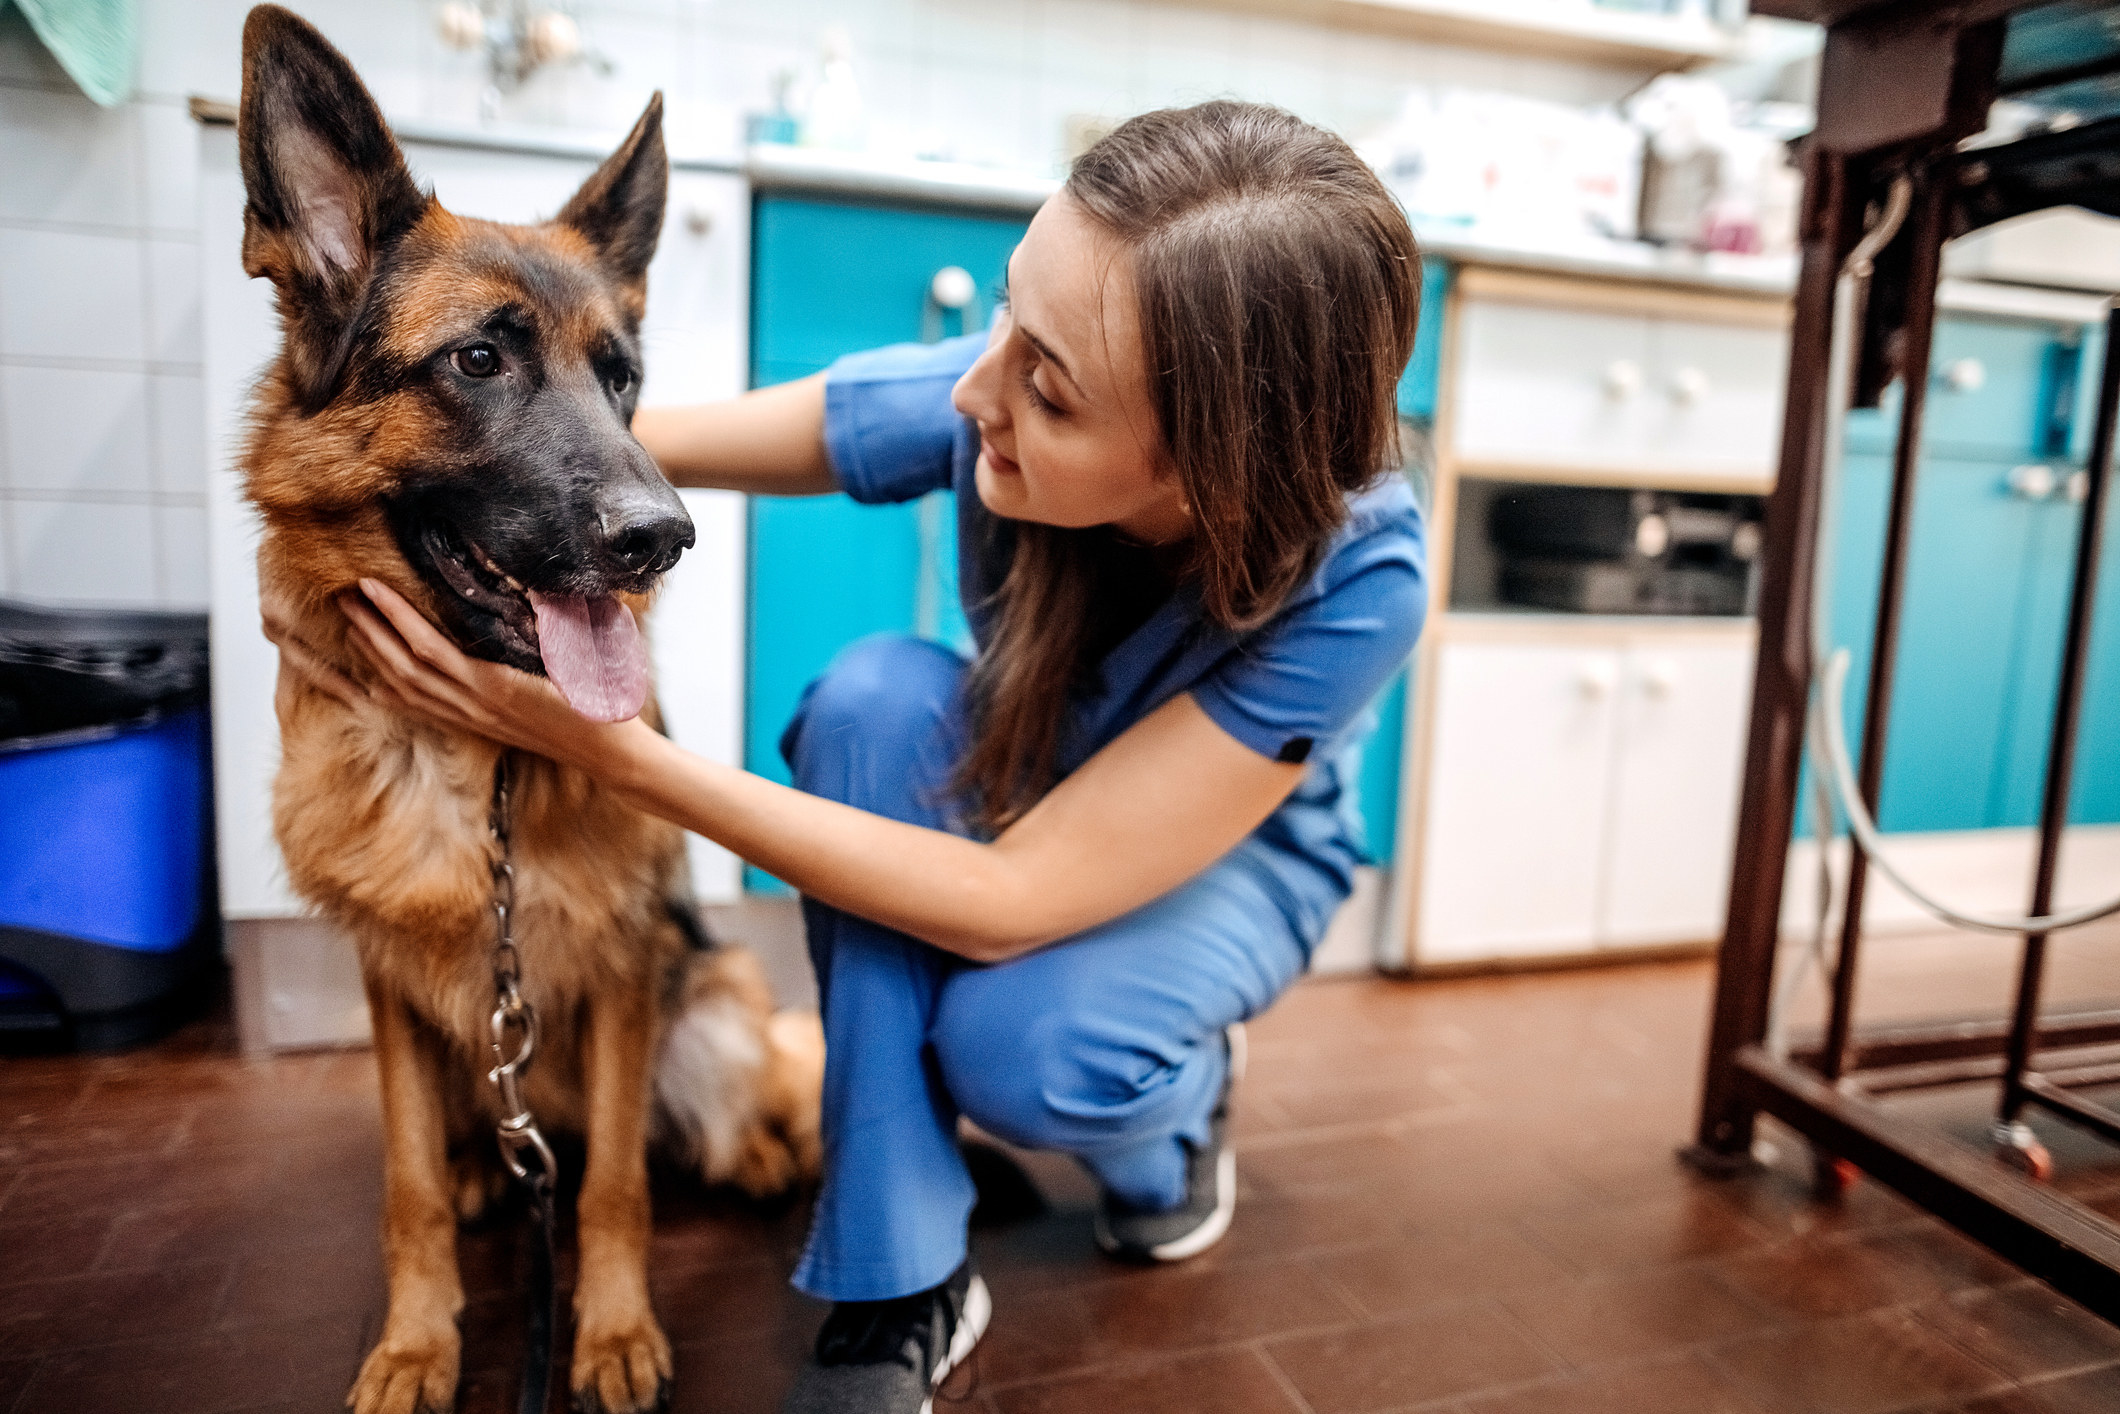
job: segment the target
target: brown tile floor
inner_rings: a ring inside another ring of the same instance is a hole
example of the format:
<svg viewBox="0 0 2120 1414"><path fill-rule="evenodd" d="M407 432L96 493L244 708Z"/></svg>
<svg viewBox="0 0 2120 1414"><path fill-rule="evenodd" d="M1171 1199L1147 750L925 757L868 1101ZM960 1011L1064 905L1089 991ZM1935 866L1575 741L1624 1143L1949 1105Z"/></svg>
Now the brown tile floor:
<svg viewBox="0 0 2120 1414"><path fill-rule="evenodd" d="M1705 963L1672 963L1553 975L1424 983L1322 982L1301 987L1254 1029L1253 1072L1238 1105L1243 1200L1229 1241L1185 1267L1135 1272L1091 1252L1088 1185L1064 1162L1028 1157L1051 1211L978 1236L998 1315L973 1370L940 1406L997 1414L1437 1412L1441 1414L1877 1414L2120 1411L2120 1335L1869 1183L1832 1209L1807 1202L1794 1159L1727 1185L1693 1179L1670 1156L1690 1125L1710 978ZM334 1410L380 1319L378 1132L371 1063L359 1052L248 1062L234 1055L226 1021L207 1021L129 1057L0 1062L0 1411L159 1414ZM800 1210L764 1214L669 1181L659 1185L652 1284L677 1353L676 1411L771 1411L821 1314L784 1285L804 1228ZM511 1410L519 1251L512 1227L466 1233L465 1411ZM1902 1016L1992 998L1998 945L1880 945L1869 974L1875 1010ZM2048 1126L2071 1189L2120 1212L2120 1156ZM2114 935L2071 943L2060 990L2114 994ZM1916 1101L1945 1125L1977 1134L1988 1097L1970 1090Z"/></svg>

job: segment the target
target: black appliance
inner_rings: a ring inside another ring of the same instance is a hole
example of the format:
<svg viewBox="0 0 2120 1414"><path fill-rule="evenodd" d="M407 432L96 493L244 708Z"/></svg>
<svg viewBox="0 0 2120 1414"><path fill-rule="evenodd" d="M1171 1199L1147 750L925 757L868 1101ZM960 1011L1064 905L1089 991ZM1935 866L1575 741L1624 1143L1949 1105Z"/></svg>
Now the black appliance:
<svg viewBox="0 0 2120 1414"><path fill-rule="evenodd" d="M1554 485L1519 484L1500 490L1489 505L1487 531L1498 562L1497 589L1505 603L1554 611L1603 614L1740 615L1750 612L1761 536L1763 498L1747 495Z"/></svg>

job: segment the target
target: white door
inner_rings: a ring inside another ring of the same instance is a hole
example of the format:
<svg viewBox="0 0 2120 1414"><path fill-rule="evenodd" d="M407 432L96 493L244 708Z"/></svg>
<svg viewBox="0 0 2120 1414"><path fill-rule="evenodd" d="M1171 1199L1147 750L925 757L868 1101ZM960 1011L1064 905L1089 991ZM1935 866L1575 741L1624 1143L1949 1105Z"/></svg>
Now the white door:
<svg viewBox="0 0 2120 1414"><path fill-rule="evenodd" d="M1601 947L1705 941L1721 933L1732 861L1754 651L1749 627L1716 638L1636 639L1625 656L1617 705L1618 726L1604 893L1597 933Z"/></svg>
<svg viewBox="0 0 2120 1414"><path fill-rule="evenodd" d="M1594 945L1621 655L1615 647L1456 642L1443 644L1437 655L1435 722L1422 853L1417 957L1424 963L1584 951Z"/></svg>

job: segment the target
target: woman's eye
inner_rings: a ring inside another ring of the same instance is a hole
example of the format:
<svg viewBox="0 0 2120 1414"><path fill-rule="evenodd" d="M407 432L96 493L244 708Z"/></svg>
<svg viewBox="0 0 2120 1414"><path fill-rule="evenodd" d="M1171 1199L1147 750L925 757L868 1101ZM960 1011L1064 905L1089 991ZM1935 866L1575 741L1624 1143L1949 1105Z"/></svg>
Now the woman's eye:
<svg viewBox="0 0 2120 1414"><path fill-rule="evenodd" d="M1045 396L1035 383L1034 374L1035 370L1026 366L1021 375L1021 384L1027 398L1033 407L1042 414L1050 416L1059 416L1061 411L1058 406Z"/></svg>
<svg viewBox="0 0 2120 1414"><path fill-rule="evenodd" d="M496 349L486 344L479 344L457 350L453 355L453 363L460 372L469 377L476 378L491 377L500 371L500 360Z"/></svg>

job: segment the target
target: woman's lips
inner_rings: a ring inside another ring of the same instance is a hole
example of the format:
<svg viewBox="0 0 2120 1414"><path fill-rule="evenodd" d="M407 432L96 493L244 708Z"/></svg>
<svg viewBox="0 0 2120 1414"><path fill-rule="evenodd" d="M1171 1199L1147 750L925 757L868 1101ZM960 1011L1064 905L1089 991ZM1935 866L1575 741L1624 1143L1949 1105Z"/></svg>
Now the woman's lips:
<svg viewBox="0 0 2120 1414"><path fill-rule="evenodd" d="M998 474L1012 476L1021 476L1021 468L1015 461L1002 454L989 442L982 441L982 451L992 469Z"/></svg>

